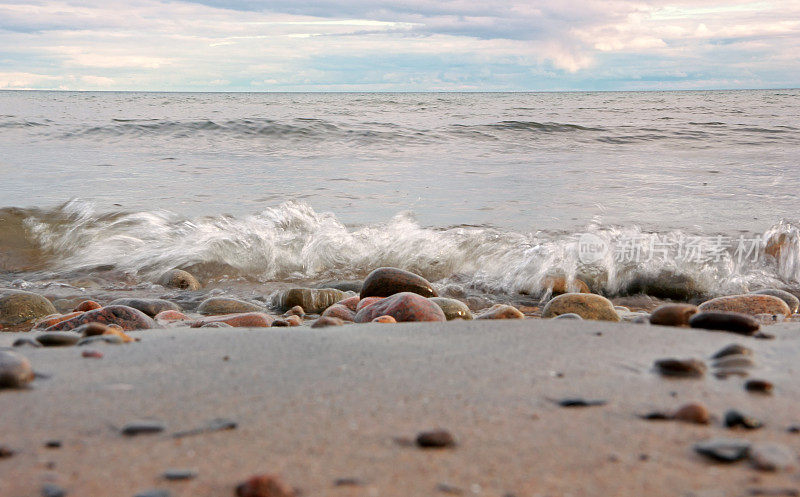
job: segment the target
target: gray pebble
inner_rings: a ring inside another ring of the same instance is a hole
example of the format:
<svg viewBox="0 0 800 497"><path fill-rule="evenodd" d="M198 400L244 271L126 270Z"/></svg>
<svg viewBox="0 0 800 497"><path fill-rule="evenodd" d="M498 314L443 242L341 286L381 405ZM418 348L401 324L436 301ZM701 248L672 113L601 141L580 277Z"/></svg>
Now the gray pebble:
<svg viewBox="0 0 800 497"><path fill-rule="evenodd" d="M795 465L796 456L793 451L786 446L778 444L768 443L759 443L752 446L749 452L750 460L755 468L764 471L780 471L792 469Z"/></svg>
<svg viewBox="0 0 800 497"><path fill-rule="evenodd" d="M154 489L150 490L147 490L136 494L135 497L171 497L171 493L167 490L159 489Z"/></svg>
<svg viewBox="0 0 800 497"><path fill-rule="evenodd" d="M165 427L162 423L155 421L137 421L139 422L134 422L127 425L121 430L121 433L126 436L134 436L142 434L152 434L164 431Z"/></svg>
<svg viewBox="0 0 800 497"><path fill-rule="evenodd" d="M579 315L575 313L566 313L554 317L553 319L577 320L583 320L583 318Z"/></svg>
<svg viewBox="0 0 800 497"><path fill-rule="evenodd" d="M181 480L187 480L196 478L199 474L197 470L191 469L168 469L163 473L163 477L168 480L176 481Z"/></svg>
<svg viewBox="0 0 800 497"><path fill-rule="evenodd" d="M753 417L733 409L726 412L724 418L724 423L727 428L734 428L741 427L749 430L762 428L764 423Z"/></svg>
<svg viewBox="0 0 800 497"><path fill-rule="evenodd" d="M750 357L743 355L728 355L713 362L712 367L717 368L749 368L755 366L755 362Z"/></svg>
<svg viewBox="0 0 800 497"><path fill-rule="evenodd" d="M747 457L750 448L750 444L747 440L739 439L717 438L698 443L693 447L697 453L719 462L730 463L736 462L742 460Z"/></svg>
<svg viewBox="0 0 800 497"><path fill-rule="evenodd" d="M106 343L107 344L123 344L124 340L120 336L116 335L95 335L93 336L85 337L78 341L77 345L82 346L90 344Z"/></svg>
<svg viewBox="0 0 800 497"><path fill-rule="evenodd" d="M23 337L25 338L20 338L14 341L12 345L14 347L26 347L41 348L42 346L40 343L33 339L28 337Z"/></svg>
<svg viewBox="0 0 800 497"><path fill-rule="evenodd" d="M71 332L45 332L37 335L35 338L40 344L46 347L71 346L76 344L81 340L81 335Z"/></svg>
<svg viewBox="0 0 800 497"><path fill-rule="evenodd" d="M66 490L54 484L48 483L42 487L41 493L42 497L65 497L67 494Z"/></svg>

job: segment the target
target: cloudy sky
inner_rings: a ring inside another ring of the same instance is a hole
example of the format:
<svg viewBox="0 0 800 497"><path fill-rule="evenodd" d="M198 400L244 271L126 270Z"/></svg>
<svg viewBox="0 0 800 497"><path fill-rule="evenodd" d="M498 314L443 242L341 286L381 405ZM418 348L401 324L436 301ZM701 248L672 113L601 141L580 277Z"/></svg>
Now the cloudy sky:
<svg viewBox="0 0 800 497"><path fill-rule="evenodd" d="M561 90L765 88L800 86L800 0L750 1L725 0L442 0L199 0L195 1L149 0L0 0L0 89L34 88L45 89L270 91Z"/></svg>

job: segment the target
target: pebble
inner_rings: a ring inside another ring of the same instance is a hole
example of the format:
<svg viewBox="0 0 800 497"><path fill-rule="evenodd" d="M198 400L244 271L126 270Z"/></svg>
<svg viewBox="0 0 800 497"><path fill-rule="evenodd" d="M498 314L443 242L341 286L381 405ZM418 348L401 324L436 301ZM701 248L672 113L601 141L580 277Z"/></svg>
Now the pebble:
<svg viewBox="0 0 800 497"><path fill-rule="evenodd" d="M355 313L358 310L357 307L361 299L358 295L355 295L342 300L336 303L342 305L346 307Z"/></svg>
<svg viewBox="0 0 800 497"><path fill-rule="evenodd" d="M237 497L295 497L298 493L276 476L263 474L265 475L257 475L238 485L235 492Z"/></svg>
<svg viewBox="0 0 800 497"><path fill-rule="evenodd" d="M694 449L697 453L712 459L718 462L731 463L743 460L747 457L750 447L750 442L742 439L717 438L701 442L695 445Z"/></svg>
<svg viewBox="0 0 800 497"><path fill-rule="evenodd" d="M773 383L767 380L759 379L750 379L745 383L744 387L746 391L750 392L766 394L771 394L774 388Z"/></svg>
<svg viewBox="0 0 800 497"><path fill-rule="evenodd" d="M81 315L84 313L80 311L70 313L66 314L59 314L47 316L43 318L38 320L34 323L33 330L42 330L54 325Z"/></svg>
<svg viewBox="0 0 800 497"><path fill-rule="evenodd" d="M705 362L695 359L683 359L668 358L655 360L655 367L658 372L665 376L679 377L698 378L704 376L707 369Z"/></svg>
<svg viewBox="0 0 800 497"><path fill-rule="evenodd" d="M464 493L463 489L459 487L455 486L445 483L437 483L436 490L443 493L454 495L460 495Z"/></svg>
<svg viewBox="0 0 800 497"><path fill-rule="evenodd" d="M141 329L150 329L155 328L155 321L144 313L136 309L130 307L118 305L104 307L96 310L86 312L81 315L54 325L46 329L46 331L64 331L71 330L85 324L95 322L106 325L115 324L119 326L126 331Z"/></svg>
<svg viewBox="0 0 800 497"><path fill-rule="evenodd" d="M709 424L711 418L708 410L702 403L689 403L680 407L672 414L672 418L679 421L698 424Z"/></svg>
<svg viewBox="0 0 800 497"><path fill-rule="evenodd" d="M765 314L778 314L787 317L792 314L790 308L782 299L769 295L746 294L714 298L703 303L698 307L701 312L711 311L734 312L748 315Z"/></svg>
<svg viewBox="0 0 800 497"><path fill-rule="evenodd" d="M46 332L36 335L35 339L44 347L72 346L78 343L81 338L81 335L73 332Z"/></svg>
<svg viewBox="0 0 800 497"><path fill-rule="evenodd" d="M34 339L28 337L24 337L15 340L12 345L14 347L27 347L40 348L43 346L39 342Z"/></svg>
<svg viewBox="0 0 800 497"><path fill-rule="evenodd" d="M311 324L311 328L320 328L332 326L343 326L346 322L336 317L322 316L316 320Z"/></svg>
<svg viewBox="0 0 800 497"><path fill-rule="evenodd" d="M159 433L165 430L164 424L157 421L139 421L128 424L122 428L121 433L126 436L134 436L142 434L152 434Z"/></svg>
<svg viewBox="0 0 800 497"><path fill-rule="evenodd" d="M233 328L233 326L227 323L221 322L209 322L203 324L198 327L203 328Z"/></svg>
<svg viewBox="0 0 800 497"><path fill-rule="evenodd" d="M578 315L587 320L595 320L619 322L621 320L614 307L613 303L604 297L594 294L568 293L556 297L552 299L547 303L542 311L542 318L552 318L562 314L573 313Z"/></svg>
<svg viewBox="0 0 800 497"><path fill-rule="evenodd" d="M570 408L581 407L585 407L602 406L607 404L607 400L597 399L587 399L575 397L576 398L566 398L558 400L557 403L560 407Z"/></svg>
<svg viewBox="0 0 800 497"><path fill-rule="evenodd" d="M153 317L155 321L160 324L166 324L181 321L186 321L190 318L183 313L179 311L173 310L166 310L160 312Z"/></svg>
<svg viewBox="0 0 800 497"><path fill-rule="evenodd" d="M495 304L493 307L474 317L476 320L495 319L524 319L525 317L523 313L513 306L501 304Z"/></svg>
<svg viewBox="0 0 800 497"><path fill-rule="evenodd" d="M84 350L81 354L83 358L91 358L102 359L104 356L102 352L95 350L91 349L89 350Z"/></svg>
<svg viewBox="0 0 800 497"><path fill-rule="evenodd" d="M98 302L90 300L86 300L79 303L74 309L74 311L81 312L85 312L101 308L102 307Z"/></svg>
<svg viewBox="0 0 800 497"><path fill-rule="evenodd" d="M377 323L392 324L398 323L397 322L394 317L386 315L382 315L384 316L379 316L373 319L371 322Z"/></svg>
<svg viewBox="0 0 800 497"><path fill-rule="evenodd" d="M276 319L272 322L271 327L289 327L289 322L282 319Z"/></svg>
<svg viewBox="0 0 800 497"><path fill-rule="evenodd" d="M351 291L356 293L360 292L363 285L363 282L359 280L336 280L319 283L321 284L316 285L316 288L324 289L328 288L335 289L347 292Z"/></svg>
<svg viewBox="0 0 800 497"><path fill-rule="evenodd" d="M193 291L199 290L201 286L198 280L192 275L186 271L178 269L173 269L162 274L157 281L157 283L165 287Z"/></svg>
<svg viewBox="0 0 800 497"><path fill-rule="evenodd" d="M689 327L689 318L698 312L698 308L690 304L667 304L659 307L650 314L649 322L654 325L681 327Z"/></svg>
<svg viewBox="0 0 800 497"><path fill-rule="evenodd" d="M92 322L81 325L73 329L73 332L77 333L85 337L91 336L102 335L107 331L108 331L109 327L103 324L99 323Z"/></svg>
<svg viewBox="0 0 800 497"><path fill-rule="evenodd" d="M14 290L0 295L0 327L5 326L17 326L32 322L39 318L59 313L50 301L44 297L34 293Z"/></svg>
<svg viewBox="0 0 800 497"><path fill-rule="evenodd" d="M63 443L59 440L49 440L44 443L46 448L61 448Z"/></svg>
<svg viewBox="0 0 800 497"><path fill-rule="evenodd" d="M233 420L225 418L217 418L212 420L206 425L195 428L174 433L171 437L176 438L180 438L218 431L223 431L236 429L238 427L238 423Z"/></svg>
<svg viewBox="0 0 800 497"><path fill-rule="evenodd" d="M385 297L368 297L360 299L356 307L356 312L383 299Z"/></svg>
<svg viewBox="0 0 800 497"><path fill-rule="evenodd" d="M753 335L760 329L760 325L755 319L748 315L739 313L722 311L703 311L692 316L689 320L690 327L718 331L725 331L745 335Z"/></svg>
<svg viewBox="0 0 800 497"><path fill-rule="evenodd" d="M334 480L333 485L337 487L346 486L364 486L364 481L360 479L352 477L344 477L342 478L338 478Z"/></svg>
<svg viewBox="0 0 800 497"><path fill-rule="evenodd" d="M455 439L450 432L443 430L434 430L430 431L420 432L416 437L415 442L418 447L423 448L453 448L456 444Z"/></svg>
<svg viewBox="0 0 800 497"><path fill-rule="evenodd" d="M383 267L373 270L364 281L360 294L361 298L376 296L387 297L396 294L409 292L417 294L423 297L437 297L438 294L431 284L424 278L408 271L397 268Z"/></svg>
<svg viewBox="0 0 800 497"><path fill-rule="evenodd" d="M447 320L459 319L470 320L474 318L468 306L459 300L443 297L432 297L429 299L441 308Z"/></svg>
<svg viewBox="0 0 800 497"><path fill-rule="evenodd" d="M173 481L188 480L196 478L199 474L197 470L191 469L168 469L162 474L163 478Z"/></svg>
<svg viewBox="0 0 800 497"><path fill-rule="evenodd" d="M290 315L285 318L285 320L291 327L300 326L304 323L301 317L297 315Z"/></svg>
<svg viewBox="0 0 800 497"><path fill-rule="evenodd" d="M3 459L13 457L16 452L16 451L4 445L0 445L0 459Z"/></svg>
<svg viewBox="0 0 800 497"><path fill-rule="evenodd" d="M360 323L368 322L379 316L388 315L393 317L398 322L421 321L432 321L445 322L446 318L441 308L430 300L412 292L400 292L392 295L361 309L355 316L355 322Z"/></svg>
<svg viewBox="0 0 800 497"><path fill-rule="evenodd" d="M700 290L695 279L688 275L684 274L678 274L665 270L658 273L643 274L639 274L620 292L629 295L638 295L640 294L663 299L668 299L676 301L689 301L701 294Z"/></svg>
<svg viewBox="0 0 800 497"><path fill-rule="evenodd" d="M573 313L567 313L563 314L560 314L551 319L575 320L583 320L583 319L580 315Z"/></svg>
<svg viewBox="0 0 800 497"><path fill-rule="evenodd" d="M347 306L338 303L332 305L326 309L322 314L322 316L327 317L333 317L352 322L355 317L355 312Z"/></svg>
<svg viewBox="0 0 800 497"><path fill-rule="evenodd" d="M734 376L747 377L749 374L749 370L745 368L737 368L719 368L714 371L714 377L721 379L725 379L730 376Z"/></svg>
<svg viewBox="0 0 800 497"><path fill-rule="evenodd" d="M753 294L770 295L782 299L787 305L792 313L797 313L800 308L800 299L794 295L786 291L778 289L771 288L769 289L764 289L751 292L749 293Z"/></svg>
<svg viewBox="0 0 800 497"><path fill-rule="evenodd" d="M756 469L764 471L783 471L795 468L796 456L791 449L784 445L772 443L757 443L752 446L749 451L750 461Z"/></svg>
<svg viewBox="0 0 800 497"><path fill-rule="evenodd" d="M751 368L755 366L755 363L750 356L742 355L729 355L716 360L712 363L712 367L717 368Z"/></svg>
<svg viewBox="0 0 800 497"><path fill-rule="evenodd" d="M282 309L289 309L297 306L301 307L307 313L321 313L332 305L348 297L347 293L334 289L292 288L285 291L278 293L274 300L275 304Z"/></svg>
<svg viewBox="0 0 800 497"><path fill-rule="evenodd" d="M757 419L743 413L735 409L731 409L726 412L724 416L724 425L728 428L737 428L739 427L750 430L758 429L763 427L763 423Z"/></svg>
<svg viewBox="0 0 800 497"><path fill-rule="evenodd" d="M161 489L150 489L152 490L147 490L136 494L135 497L171 497L171 493L167 490Z"/></svg>
<svg viewBox="0 0 800 497"><path fill-rule="evenodd" d="M244 312L242 313L231 313L220 315L209 316L199 319L190 325L193 328L198 328L211 323L224 323L234 327L270 327L275 319L274 317L263 312Z"/></svg>
<svg viewBox="0 0 800 497"><path fill-rule="evenodd" d="M92 344L103 343L116 345L125 343L122 337L115 335L97 335L99 336L94 336L82 338L76 345L81 346Z"/></svg>
<svg viewBox="0 0 800 497"><path fill-rule="evenodd" d="M121 298L113 301L108 305L121 305L133 308L141 311L150 317L154 317L164 311L175 311L180 312L182 309L176 304L170 301L162 299L125 298Z"/></svg>
<svg viewBox="0 0 800 497"><path fill-rule="evenodd" d="M305 313L304 309L300 306L294 306L284 313L284 317L287 317L292 315L300 317L304 317L306 313ZM339 302L342 303L350 299L344 299L346 300Z"/></svg>
<svg viewBox="0 0 800 497"><path fill-rule="evenodd" d="M730 344L712 355L712 359L720 359L720 358L732 355L742 355L749 356L753 354L752 349L740 344Z"/></svg>
<svg viewBox="0 0 800 497"><path fill-rule="evenodd" d="M775 335L763 332L759 332L752 336L757 339L762 339L771 340L775 338Z"/></svg>
<svg viewBox="0 0 800 497"><path fill-rule="evenodd" d="M255 312L264 312L265 308L259 305L237 299L224 297L212 297L203 301L198 307L197 312L204 315L218 315L235 314Z"/></svg>
<svg viewBox="0 0 800 497"><path fill-rule="evenodd" d="M795 424L793 425L792 425L787 428L787 432L794 434L800 433L800 424Z"/></svg>
<svg viewBox="0 0 800 497"><path fill-rule="evenodd" d="M46 483L42 488L41 493L42 497L64 497L67 495L67 491L61 487L57 485L50 483Z"/></svg>

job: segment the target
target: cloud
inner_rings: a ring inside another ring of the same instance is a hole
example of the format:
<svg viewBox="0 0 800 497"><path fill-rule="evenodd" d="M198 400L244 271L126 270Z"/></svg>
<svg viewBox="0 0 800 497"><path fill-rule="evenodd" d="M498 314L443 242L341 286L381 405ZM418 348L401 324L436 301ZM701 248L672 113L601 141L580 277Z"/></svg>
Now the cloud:
<svg viewBox="0 0 800 497"><path fill-rule="evenodd" d="M800 64L794 55L800 48L800 2L728 0L524 0L491 3L477 0L447 0L439 2L416 0L299 0L295 1L215 0L187 1L157 0L0 0L0 60L5 71L0 78L1 88L138 89L163 90L306 90L310 89L387 90L475 89L498 90L648 88L657 83L669 87L799 86Z"/></svg>

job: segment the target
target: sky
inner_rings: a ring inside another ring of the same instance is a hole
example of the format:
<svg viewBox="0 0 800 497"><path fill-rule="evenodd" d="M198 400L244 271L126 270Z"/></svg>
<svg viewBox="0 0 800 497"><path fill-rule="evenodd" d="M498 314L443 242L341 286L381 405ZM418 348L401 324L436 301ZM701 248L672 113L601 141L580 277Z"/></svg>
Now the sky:
<svg viewBox="0 0 800 497"><path fill-rule="evenodd" d="M199 0L195 1L149 0L0 0L0 89L127 90L176 91L511 91L793 88L800 86L800 0L755 1L679 0L448 0L436 2L428 0Z"/></svg>

